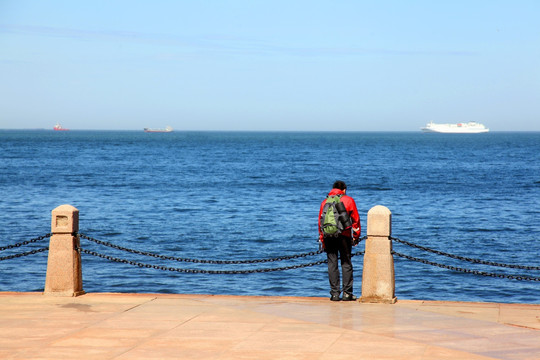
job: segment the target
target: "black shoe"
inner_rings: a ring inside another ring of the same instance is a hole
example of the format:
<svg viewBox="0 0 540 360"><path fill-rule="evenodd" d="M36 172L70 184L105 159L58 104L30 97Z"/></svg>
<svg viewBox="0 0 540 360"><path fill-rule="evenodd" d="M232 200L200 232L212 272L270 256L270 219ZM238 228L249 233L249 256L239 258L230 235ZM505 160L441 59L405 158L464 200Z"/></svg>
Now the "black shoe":
<svg viewBox="0 0 540 360"><path fill-rule="evenodd" d="M339 301L341 300L339 296L339 294L334 294L333 296L332 294L330 300L333 301Z"/></svg>
<svg viewBox="0 0 540 360"><path fill-rule="evenodd" d="M352 294L344 293L342 300L345 301L356 301L357 299L357 297Z"/></svg>

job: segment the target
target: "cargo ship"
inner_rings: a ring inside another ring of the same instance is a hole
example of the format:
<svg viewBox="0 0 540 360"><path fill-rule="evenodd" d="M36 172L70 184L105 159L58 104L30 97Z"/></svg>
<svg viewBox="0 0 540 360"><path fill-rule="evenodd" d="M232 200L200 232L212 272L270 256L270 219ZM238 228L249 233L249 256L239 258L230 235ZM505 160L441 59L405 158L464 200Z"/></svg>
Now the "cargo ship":
<svg viewBox="0 0 540 360"><path fill-rule="evenodd" d="M64 128L63 128L58 122L53 128L54 131L67 131L70 129Z"/></svg>
<svg viewBox="0 0 540 360"><path fill-rule="evenodd" d="M489 132L489 129L482 124L475 122L462 123L452 124L438 124L431 122L425 125L426 126L420 129L424 132L445 133L482 133Z"/></svg>

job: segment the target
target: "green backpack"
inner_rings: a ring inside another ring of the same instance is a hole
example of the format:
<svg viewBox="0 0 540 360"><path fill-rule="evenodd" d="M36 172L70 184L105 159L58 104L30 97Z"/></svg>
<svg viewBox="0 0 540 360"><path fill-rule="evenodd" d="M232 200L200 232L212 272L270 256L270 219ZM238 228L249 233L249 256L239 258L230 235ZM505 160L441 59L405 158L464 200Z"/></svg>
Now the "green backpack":
<svg viewBox="0 0 540 360"><path fill-rule="evenodd" d="M332 195L327 197L326 202L321 213L320 224L322 234L324 238L331 237L338 237L343 231L343 230L352 225L350 217L346 210L344 205L340 200L342 195Z"/></svg>

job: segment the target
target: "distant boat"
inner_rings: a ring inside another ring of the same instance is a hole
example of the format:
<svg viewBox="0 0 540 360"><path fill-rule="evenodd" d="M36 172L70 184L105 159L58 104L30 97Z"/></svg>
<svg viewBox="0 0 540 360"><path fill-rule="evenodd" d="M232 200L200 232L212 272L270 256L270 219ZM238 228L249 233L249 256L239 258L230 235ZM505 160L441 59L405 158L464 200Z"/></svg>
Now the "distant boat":
<svg viewBox="0 0 540 360"><path fill-rule="evenodd" d="M489 132L489 129L482 124L474 122L463 123L451 124L438 124L431 122L424 127L420 129L423 131L428 133L432 132L439 133L482 133Z"/></svg>
<svg viewBox="0 0 540 360"><path fill-rule="evenodd" d="M144 128L144 132L153 133L166 133L174 131L172 130L174 129L170 126L168 126L164 129L160 129Z"/></svg>
<svg viewBox="0 0 540 360"><path fill-rule="evenodd" d="M70 129L64 128L58 123L53 127L53 130L58 131L67 131Z"/></svg>

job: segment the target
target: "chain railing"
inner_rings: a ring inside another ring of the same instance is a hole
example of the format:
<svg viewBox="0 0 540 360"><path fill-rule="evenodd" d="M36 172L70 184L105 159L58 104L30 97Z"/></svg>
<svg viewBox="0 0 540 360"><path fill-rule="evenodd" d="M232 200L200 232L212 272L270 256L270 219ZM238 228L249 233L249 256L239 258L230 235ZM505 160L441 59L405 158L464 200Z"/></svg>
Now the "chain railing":
<svg viewBox="0 0 540 360"><path fill-rule="evenodd" d="M78 235L81 239L85 239L100 245L109 247L118 250L139 255L156 258L163 260L172 261L201 264L224 265L253 264L283 261L308 257L322 254L322 250L271 258L262 259L240 260L213 260L186 258L161 255L150 252L127 248L114 244L96 239L84 234L79 233ZM193 269L181 268L149 264L139 262L115 257L88 250L81 247L79 251L86 254L105 259L115 262L127 264L143 268L148 268L167 271L186 273L221 274L242 274L270 272L289 270L314 266L326 263L328 259L325 259L309 263L292 265L283 267L263 268L244 270L219 270ZM358 251L351 256L363 255L364 251ZM366 238L364 236L360 241Z"/></svg>
<svg viewBox="0 0 540 360"><path fill-rule="evenodd" d="M25 246L31 244L36 243L50 237L52 235L50 233L28 240L24 241L14 244L0 247L0 252ZM11 255L0 257L0 261L16 258L22 257L35 254L46 251L48 251L49 247L45 247L36 249L15 254Z"/></svg>
<svg viewBox="0 0 540 360"><path fill-rule="evenodd" d="M470 273L476 275L510 279L515 280L536 281L540 281L540 277L494 273L470 269L443 264L415 257L392 251L392 254L405 259L429 265L465 273ZM449 257L458 260L472 263L498 267L526 270L540 270L540 266L533 266L510 264L500 263L460 256L432 249L422 246L403 240L393 237L389 238L395 242L400 243L413 248L438 255Z"/></svg>
<svg viewBox="0 0 540 360"><path fill-rule="evenodd" d="M79 237L86 239L95 243L119 250L150 257L158 258L164 260L169 260L181 262L209 264L250 264L271 262L294 259L316 255L322 253L322 251L316 251L300 254L264 259L242 260L216 260L194 259L160 255L154 253L131 249L107 242L95 239L84 234L79 234Z"/></svg>
<svg viewBox="0 0 540 360"><path fill-rule="evenodd" d="M322 254L321 250L270 258L241 260L218 260L200 259L169 256L129 248L96 239L84 234L79 233L77 236L99 245L134 254L167 261L174 261L195 264L218 265L239 265L258 264L275 262L305 258ZM326 259L319 260L307 263L278 267L262 268L242 270L215 270L182 268L150 264L106 255L80 247L77 251L114 262L127 264L143 268L148 268L174 272L212 274L244 274L282 271L315 266L327 263ZM389 238L397 243L426 252L470 263L490 266L531 271L540 271L540 266L509 264L461 256L422 246L394 237ZM405 259L450 270L482 276L530 281L540 281L540 277L525 275L519 275L495 273L471 269L439 263L392 251L392 254ZM0 252L26 246L49 238L53 235L49 233L29 240L10 245L0 247ZM0 261L22 257L48 251L49 247L45 247L0 257ZM352 254L352 256L364 255L364 251L359 251ZM366 240L368 236L364 236L360 241Z"/></svg>

